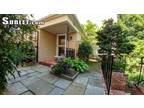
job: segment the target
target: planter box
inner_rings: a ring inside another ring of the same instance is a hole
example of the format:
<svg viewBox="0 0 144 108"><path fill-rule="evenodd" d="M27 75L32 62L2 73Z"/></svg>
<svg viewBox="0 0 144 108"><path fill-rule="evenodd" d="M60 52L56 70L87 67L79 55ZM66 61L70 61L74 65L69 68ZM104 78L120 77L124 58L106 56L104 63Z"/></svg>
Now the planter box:
<svg viewBox="0 0 144 108"><path fill-rule="evenodd" d="M70 76L63 74L61 76L62 78L73 81L78 75L79 73L78 71L75 75L71 76Z"/></svg>
<svg viewBox="0 0 144 108"><path fill-rule="evenodd" d="M60 74L55 74L52 72L49 73L56 75L55 76L59 77L72 81L78 76L79 72L77 72L75 71L74 75L63 74L59 75Z"/></svg>

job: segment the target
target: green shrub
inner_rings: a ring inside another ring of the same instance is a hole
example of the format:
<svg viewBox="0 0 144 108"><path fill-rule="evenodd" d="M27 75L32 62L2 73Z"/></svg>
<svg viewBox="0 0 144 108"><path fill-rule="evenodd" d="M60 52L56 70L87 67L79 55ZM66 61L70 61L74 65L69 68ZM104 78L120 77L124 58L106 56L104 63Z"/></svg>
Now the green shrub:
<svg viewBox="0 0 144 108"><path fill-rule="evenodd" d="M18 48L18 51L17 52L22 56L19 57L20 59L21 60L17 59L19 60L18 63L21 64L27 63L30 62L34 62L36 58L36 53L35 48L33 42L29 41L24 41L22 42L21 42Z"/></svg>
<svg viewBox="0 0 144 108"><path fill-rule="evenodd" d="M113 67L114 72L115 71L119 71L124 72L127 64L126 63L124 60L117 58L115 60L114 58Z"/></svg>
<svg viewBox="0 0 144 108"><path fill-rule="evenodd" d="M78 53L78 57L86 62L88 62L89 58L89 57L92 53L92 47L90 43L85 41L83 42L79 45Z"/></svg>
<svg viewBox="0 0 144 108"><path fill-rule="evenodd" d="M66 58L64 59L63 60L58 62L55 66L52 67L52 72L56 74L60 74L68 72L68 71L70 68L74 69L74 70L79 72L82 73L87 71L88 70L88 66L84 61L77 58L77 59Z"/></svg>
<svg viewBox="0 0 144 108"><path fill-rule="evenodd" d="M0 24L0 94L2 94L6 88L7 87L8 79L7 80L8 75L10 75L14 76L14 72L15 72L17 67L15 66L19 64L19 57L21 57L20 53L17 50L17 45L18 43L23 41L24 39L24 37L26 37L33 32L36 31L37 27L37 26L33 24L27 25L6 25ZM10 19L14 19L12 20L19 19L26 19L30 18L30 15L23 14L1 14L0 17L1 20L4 17L8 17Z"/></svg>
<svg viewBox="0 0 144 108"><path fill-rule="evenodd" d="M52 67L52 73L58 74L62 74L65 70L65 65L63 61L59 61L57 64Z"/></svg>
<svg viewBox="0 0 144 108"><path fill-rule="evenodd" d="M128 73L128 85L130 86L138 82L139 80L139 72L135 72L133 73ZM141 75L140 80L140 81L144 81L144 75ZM143 84L144 84L144 83L143 82Z"/></svg>
<svg viewBox="0 0 144 108"><path fill-rule="evenodd" d="M73 61L72 68L81 73L86 72L88 69L88 65L86 64L87 63L82 60L77 58L78 59L74 59Z"/></svg>

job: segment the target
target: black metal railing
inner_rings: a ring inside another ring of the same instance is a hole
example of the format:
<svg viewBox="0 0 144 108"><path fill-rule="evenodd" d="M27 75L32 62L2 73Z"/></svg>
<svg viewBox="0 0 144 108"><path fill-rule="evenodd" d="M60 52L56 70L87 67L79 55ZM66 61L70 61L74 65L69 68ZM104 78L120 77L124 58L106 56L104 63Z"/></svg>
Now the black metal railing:
<svg viewBox="0 0 144 108"><path fill-rule="evenodd" d="M106 54L103 54L105 55L101 55L102 60L101 65L102 70L104 79L105 81L106 86L107 90L107 94L109 95L110 93L111 85L112 71L113 59L113 55L109 54L110 55Z"/></svg>

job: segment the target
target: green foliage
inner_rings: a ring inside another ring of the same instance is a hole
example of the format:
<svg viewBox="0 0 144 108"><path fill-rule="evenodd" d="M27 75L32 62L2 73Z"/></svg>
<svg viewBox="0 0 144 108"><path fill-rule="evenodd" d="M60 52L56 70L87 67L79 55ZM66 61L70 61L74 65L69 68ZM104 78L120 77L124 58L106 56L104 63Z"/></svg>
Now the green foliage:
<svg viewBox="0 0 144 108"><path fill-rule="evenodd" d="M125 34L126 35L133 38L136 37L140 39L144 39L144 25L143 27L144 23L144 14L119 14L118 17L118 22L121 27L122 27L123 31Z"/></svg>
<svg viewBox="0 0 144 108"><path fill-rule="evenodd" d="M138 71L137 68L138 67L141 65L139 64L141 60L142 59L140 58L144 56L144 45L143 47L144 40L142 40L135 38L136 39L132 39L134 40L130 42L133 43L135 46L134 50L133 51L133 52L128 55L127 55L126 59L128 64L127 71L132 72L137 72Z"/></svg>
<svg viewBox="0 0 144 108"><path fill-rule="evenodd" d="M63 61L60 61L55 65L52 67L52 73L58 74L59 75L65 72L66 70L66 68L68 64L66 64L66 62L62 60Z"/></svg>
<svg viewBox="0 0 144 108"><path fill-rule="evenodd" d="M124 35L122 29L120 25L116 23L114 23L113 19L107 19L109 20L105 20L101 29L102 30L100 30L97 32L98 36L97 35L98 43L98 44L100 48L99 52L102 53L114 53L115 55L128 54L131 52L132 52L132 51L134 47L135 46L131 44L128 39L126 35Z"/></svg>
<svg viewBox="0 0 144 108"><path fill-rule="evenodd" d="M23 64L29 62L34 62L36 58L36 53L34 45L32 41L24 41L20 43L18 49L19 50L17 50L20 55L19 59L18 60L18 64Z"/></svg>
<svg viewBox="0 0 144 108"><path fill-rule="evenodd" d="M79 46L78 53L78 57L86 62L88 62L90 54L92 54L92 50L93 51L90 43L85 41L86 42L82 42Z"/></svg>
<svg viewBox="0 0 144 108"><path fill-rule="evenodd" d="M24 36L26 36L36 30L37 27L34 25L6 25L0 24L0 94L2 94L2 93L6 87L7 83L7 76L10 74L14 76L14 72L16 71L16 67L17 63L16 63L21 55L17 51L17 44L18 42L23 40L24 38ZM18 19L27 19L28 17L28 15L24 15L16 14L18 15L12 14L6 14L2 15L1 13L0 17L0 21L3 17L8 17L8 18L13 20Z"/></svg>
<svg viewBox="0 0 144 108"><path fill-rule="evenodd" d="M140 80L140 81L144 81L144 75L141 76L141 77L139 77L139 72L136 72L132 74L131 73L126 74L128 75L128 84L129 86L132 86L135 84ZM139 78L141 78L139 79ZM144 85L144 83L143 84Z"/></svg>
<svg viewBox="0 0 144 108"><path fill-rule="evenodd" d="M113 70L116 71L124 72L127 65L125 60L119 58L115 58L117 59L114 59L113 64Z"/></svg>
<svg viewBox="0 0 144 108"><path fill-rule="evenodd" d="M95 24L89 20L83 25L82 26L85 33L85 36L81 38L85 41L85 40L90 41L93 42L91 41L96 41L95 38L97 34L96 33L98 28L96 24Z"/></svg>
<svg viewBox="0 0 144 108"><path fill-rule="evenodd" d="M85 43L85 41L89 43L91 46L93 50L92 54L90 55L96 55L97 53L97 43L96 45L97 41L97 38L96 40L97 34L96 32L98 31L98 26L89 20L83 25L82 26L85 33L84 37L83 35L82 37L82 41L84 41Z"/></svg>
<svg viewBox="0 0 144 108"><path fill-rule="evenodd" d="M126 55L126 61L128 65L127 64L126 71L127 76L128 74L128 79L129 83L133 82L132 83L137 81L138 79L139 71L140 71L139 67L140 69L140 63L139 65L142 56L143 58L144 56L144 15L142 14L121 14L119 15L118 16L118 22L121 27L122 27L124 35L128 37L129 37L129 39L130 43L134 45L135 47L134 49L130 54Z"/></svg>
<svg viewBox="0 0 144 108"><path fill-rule="evenodd" d="M52 67L52 72L56 74L60 74L68 72L68 71L70 68L74 69L74 70L79 72L82 73L87 71L88 67L88 66L84 61L77 58L78 59L65 58L64 60L60 61L55 65Z"/></svg>
<svg viewBox="0 0 144 108"><path fill-rule="evenodd" d="M88 65L86 64L87 63L82 60L77 58L78 59L74 59L73 61L72 68L81 73L83 73L87 71L88 69Z"/></svg>

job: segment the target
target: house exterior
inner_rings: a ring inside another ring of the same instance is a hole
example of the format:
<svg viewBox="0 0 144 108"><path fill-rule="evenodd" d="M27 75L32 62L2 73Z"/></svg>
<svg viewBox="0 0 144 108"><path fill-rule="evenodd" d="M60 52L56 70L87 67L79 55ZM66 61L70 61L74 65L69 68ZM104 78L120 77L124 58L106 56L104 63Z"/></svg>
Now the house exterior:
<svg viewBox="0 0 144 108"><path fill-rule="evenodd" d="M40 20L40 21L44 21L45 23L44 25L40 25L39 27L38 42L38 62L40 62L48 60L55 60L56 57L67 56L67 53L68 55L69 51L73 51L74 56L76 57L76 56L80 41L81 41L81 36L85 34L84 33L78 20L76 16L77 15L71 14L51 14L53 15L49 15L41 19Z"/></svg>

